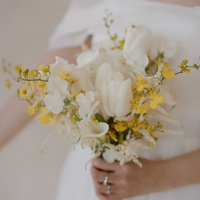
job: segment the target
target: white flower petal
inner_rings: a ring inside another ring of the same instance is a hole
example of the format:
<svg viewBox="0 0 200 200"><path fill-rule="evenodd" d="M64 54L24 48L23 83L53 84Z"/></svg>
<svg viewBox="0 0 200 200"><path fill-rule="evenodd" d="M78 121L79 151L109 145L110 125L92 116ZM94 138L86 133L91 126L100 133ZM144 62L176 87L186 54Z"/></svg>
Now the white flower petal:
<svg viewBox="0 0 200 200"><path fill-rule="evenodd" d="M124 51L127 51L128 49L140 51L147 55L147 54L151 47L152 43L153 34L147 26L141 25L143 26L136 26L136 28L129 27L126 34L125 42L124 47Z"/></svg>
<svg viewBox="0 0 200 200"><path fill-rule="evenodd" d="M99 54L99 50L93 51L89 50L80 54L79 55L77 58L77 65L78 65L77 69L79 69L85 66L91 62L98 58Z"/></svg>
<svg viewBox="0 0 200 200"><path fill-rule="evenodd" d="M73 68L74 70L73 65L69 64L68 61L61 58L57 56L56 58L56 62L54 64L50 65L51 69L50 68L51 76L53 77L57 77L59 73L60 75L61 71L62 69L66 74L73 70Z"/></svg>
<svg viewBox="0 0 200 200"><path fill-rule="evenodd" d="M108 103L109 94L108 87L107 87L105 82L103 82L101 93L101 101L102 99L103 108L107 116L111 117L115 116L110 112L110 109Z"/></svg>
<svg viewBox="0 0 200 200"><path fill-rule="evenodd" d="M99 102L100 101L93 101L95 100L94 96L95 98L95 93L91 92L93 91L88 91L85 96L83 93L81 93L77 96L76 100L79 104L79 112L80 116L84 119L86 119L90 120L90 118L94 113L95 115L95 110L97 111L96 107L98 106Z"/></svg>
<svg viewBox="0 0 200 200"><path fill-rule="evenodd" d="M121 117L127 115L129 112L130 114L130 101L134 99L133 98L131 86L131 81L132 80L128 79L127 80L123 82L119 89L119 92L117 102L116 115L117 117Z"/></svg>
<svg viewBox="0 0 200 200"><path fill-rule="evenodd" d="M50 92L54 92L57 91L64 95L69 95L69 91L67 90L68 86L68 82L65 80L61 78L57 77L53 78L55 77L50 77L48 82L47 83L47 87Z"/></svg>
<svg viewBox="0 0 200 200"><path fill-rule="evenodd" d="M148 57L144 53L134 50L129 50L125 52L124 53L124 58L126 59L126 63L131 66L132 71L135 73L137 73L142 76L146 76L146 74L145 69L149 62L149 61Z"/></svg>
<svg viewBox="0 0 200 200"><path fill-rule="evenodd" d="M74 80L79 80L76 83L71 86L71 90L74 92L80 93L82 91L86 92L89 91L94 91L94 87L91 81L83 69L79 69L81 70L76 70L71 72L70 75L70 77L76 79Z"/></svg>
<svg viewBox="0 0 200 200"><path fill-rule="evenodd" d="M111 148L112 149L106 149L105 153L103 153L103 158L109 163L113 163L114 162L116 157L115 156L115 150Z"/></svg>
<svg viewBox="0 0 200 200"><path fill-rule="evenodd" d="M60 94L58 91L55 91L54 93L46 95L45 98L45 105L51 112L55 114L59 114L63 109L64 103L63 101L64 99Z"/></svg>
<svg viewBox="0 0 200 200"><path fill-rule="evenodd" d="M100 91L101 91L102 87L104 81L110 81L113 74L113 70L110 64L109 63L105 63L101 65L97 70L95 82L95 88Z"/></svg>
<svg viewBox="0 0 200 200"><path fill-rule="evenodd" d="M151 48L150 50L150 54L149 54L151 59L153 60L157 57L158 53L158 50L160 53L164 52L164 57L167 58L172 58L174 55L176 51L177 45L175 41L166 39L166 38L159 36L160 37L155 37Z"/></svg>
<svg viewBox="0 0 200 200"><path fill-rule="evenodd" d="M116 108L117 104L116 100L117 98L118 90L116 90L115 85L115 81L110 81L108 84L108 105L109 109L113 116L115 115Z"/></svg>
<svg viewBox="0 0 200 200"><path fill-rule="evenodd" d="M88 137L101 137L105 135L109 129L109 125L106 123L99 122L101 123L97 124L94 124L96 123L86 120L82 120L81 122L80 120L79 126L81 134L81 139Z"/></svg>
<svg viewBox="0 0 200 200"><path fill-rule="evenodd" d="M105 120L106 121L110 118L105 112L103 108L103 107L101 99L101 92L97 91L95 91L95 101L99 101L99 103L97 107L98 109L99 114L101 114Z"/></svg>

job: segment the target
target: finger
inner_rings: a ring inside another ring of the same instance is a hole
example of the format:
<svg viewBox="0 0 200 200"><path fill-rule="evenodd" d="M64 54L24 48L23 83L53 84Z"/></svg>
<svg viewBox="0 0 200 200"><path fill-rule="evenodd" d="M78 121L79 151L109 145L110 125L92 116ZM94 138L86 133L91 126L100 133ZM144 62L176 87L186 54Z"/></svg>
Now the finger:
<svg viewBox="0 0 200 200"><path fill-rule="evenodd" d="M110 189L110 194L119 194L119 190L120 188L115 185L111 185L111 184L106 186L102 184L98 183L96 183L94 184L95 190L96 192L104 194L107 194L108 187L110 187L110 188L109 191Z"/></svg>
<svg viewBox="0 0 200 200"><path fill-rule="evenodd" d="M92 166L91 168L91 172L93 179L97 182L103 183L107 175L108 175L108 179L107 183L112 183L110 184L117 183L117 179L115 173L113 172L109 172L109 173L105 171L101 171L96 168L97 167Z"/></svg>
<svg viewBox="0 0 200 200"><path fill-rule="evenodd" d="M107 195L100 193L96 193L98 197L102 200L122 200L117 194L113 194Z"/></svg>
<svg viewBox="0 0 200 200"><path fill-rule="evenodd" d="M116 171L118 166L117 162L111 163L106 162L104 159L100 158L95 158L97 159L92 160L92 165L99 169L106 171Z"/></svg>

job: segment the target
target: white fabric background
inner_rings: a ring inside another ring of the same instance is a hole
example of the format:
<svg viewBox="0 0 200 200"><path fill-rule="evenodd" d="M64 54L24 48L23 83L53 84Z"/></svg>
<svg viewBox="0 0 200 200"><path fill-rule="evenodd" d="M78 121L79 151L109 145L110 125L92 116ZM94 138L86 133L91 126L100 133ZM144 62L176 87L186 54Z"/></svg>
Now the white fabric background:
<svg viewBox="0 0 200 200"><path fill-rule="evenodd" d="M38 123L36 124L33 122L6 146L2 149L0 149L0 200L54 200L61 166L65 159L67 150L68 149L67 144L60 146L59 141L54 139L46 146L44 155L40 151L40 147L49 130L45 129ZM49 38L55 27L60 21L66 11L69 1L70 0L0 0L0 62L4 58L13 63L22 63L28 67L36 67L47 48ZM4 75L0 71L0 109L2 108L6 101L13 92L8 92L4 87Z"/></svg>

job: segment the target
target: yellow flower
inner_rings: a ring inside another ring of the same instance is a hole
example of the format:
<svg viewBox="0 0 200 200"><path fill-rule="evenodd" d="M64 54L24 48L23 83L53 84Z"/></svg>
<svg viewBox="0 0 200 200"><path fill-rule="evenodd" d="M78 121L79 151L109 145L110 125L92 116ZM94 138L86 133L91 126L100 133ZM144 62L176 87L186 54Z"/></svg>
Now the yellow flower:
<svg viewBox="0 0 200 200"><path fill-rule="evenodd" d="M15 65L14 71L15 70L18 74L19 76L20 74L20 72L24 70L23 67L22 63L21 65Z"/></svg>
<svg viewBox="0 0 200 200"><path fill-rule="evenodd" d="M19 90L18 91L18 95L21 96L26 96L27 92L27 90L23 88Z"/></svg>
<svg viewBox="0 0 200 200"><path fill-rule="evenodd" d="M157 108L158 104L163 102L163 97L161 96L157 96L157 92L154 92L149 95L149 99L153 99L153 101L151 101L150 106L151 108L155 110Z"/></svg>
<svg viewBox="0 0 200 200"><path fill-rule="evenodd" d="M164 68L166 69L162 70L162 73L165 78L169 79L174 77L175 75L175 73L171 71L173 70L169 68Z"/></svg>
<svg viewBox="0 0 200 200"><path fill-rule="evenodd" d="M148 103L145 103L141 105L140 114L145 114L146 113L149 108L150 110L150 107ZM138 114L139 114L139 113L138 112Z"/></svg>
<svg viewBox="0 0 200 200"><path fill-rule="evenodd" d="M40 122L44 125L51 124L53 124L55 120L59 115L54 115L54 114L50 112L44 115L41 114L43 113L47 111L43 108L42 108L39 114L39 117L38 119L42 121ZM41 115L43 116L40 117L40 115Z"/></svg>
<svg viewBox="0 0 200 200"><path fill-rule="evenodd" d="M49 65L45 65L43 64L39 66L39 70L43 71L45 73L49 72L50 68L50 66Z"/></svg>
<svg viewBox="0 0 200 200"><path fill-rule="evenodd" d="M62 70L61 69L61 74L60 74L57 76L64 79L68 82L71 82L71 84L75 84L78 80L76 80L70 77L69 72L68 74L64 74L66 73Z"/></svg>
<svg viewBox="0 0 200 200"><path fill-rule="evenodd" d="M115 35L110 37L111 40L116 40L117 38L117 34L115 34Z"/></svg>
<svg viewBox="0 0 200 200"><path fill-rule="evenodd" d="M173 70L169 68L169 63L168 65L165 61L163 64L164 65L162 70L161 71L162 75L166 78L169 79L175 77L175 73L172 71Z"/></svg>
<svg viewBox="0 0 200 200"><path fill-rule="evenodd" d="M118 141L117 137L115 133L115 131L109 130L108 133L112 140L114 140L116 143Z"/></svg>
<svg viewBox="0 0 200 200"><path fill-rule="evenodd" d="M162 123L161 125L160 125L156 128L161 129L163 128L163 127Z"/></svg>
<svg viewBox="0 0 200 200"><path fill-rule="evenodd" d="M75 118L71 116L70 118L73 123L76 123L77 122L77 118L76 120Z"/></svg>
<svg viewBox="0 0 200 200"><path fill-rule="evenodd" d="M124 48L125 39L118 41L119 45L119 49L121 50L125 49Z"/></svg>
<svg viewBox="0 0 200 200"><path fill-rule="evenodd" d="M38 82L35 82L34 85L35 88L38 88L38 86L41 90L42 94L45 94L46 85L47 84L41 81Z"/></svg>
<svg viewBox="0 0 200 200"><path fill-rule="evenodd" d="M35 114L36 110L37 112L37 107L34 107L30 106L29 105L28 110L29 115L31 115Z"/></svg>
<svg viewBox="0 0 200 200"><path fill-rule="evenodd" d="M80 93L72 92L71 93L74 97L75 100L79 94Z"/></svg>
<svg viewBox="0 0 200 200"><path fill-rule="evenodd" d="M36 70L31 70L28 74L29 77L37 77L39 74L40 73Z"/></svg>
<svg viewBox="0 0 200 200"><path fill-rule="evenodd" d="M148 123L146 130L147 128L148 133L150 134L152 131L152 126L149 124Z"/></svg>
<svg viewBox="0 0 200 200"><path fill-rule="evenodd" d="M191 69L188 69L187 65L186 64L185 65L186 61L184 63L184 61L181 63L182 64L177 66L184 72L188 74L191 72Z"/></svg>
<svg viewBox="0 0 200 200"><path fill-rule="evenodd" d="M6 86L9 90L10 89L12 85L11 81L7 79L5 82L5 88Z"/></svg>
<svg viewBox="0 0 200 200"><path fill-rule="evenodd" d="M128 127L127 123L126 123L123 121L118 121L114 126L114 127L117 132L121 132L125 131Z"/></svg>
<svg viewBox="0 0 200 200"><path fill-rule="evenodd" d="M99 124L99 121L98 120L91 117L90 119L91 121L92 122L96 124Z"/></svg>
<svg viewBox="0 0 200 200"><path fill-rule="evenodd" d="M143 92L143 89L151 86L150 83L146 83L146 82L142 77L138 76L137 79L137 83L135 84L137 88L137 91L141 92L142 90Z"/></svg>
<svg viewBox="0 0 200 200"><path fill-rule="evenodd" d="M158 105L158 104L163 102L163 97L161 96L157 96L157 92L154 92L149 95L149 99L153 99L153 101L151 101L150 106L152 109L156 109Z"/></svg>
<svg viewBox="0 0 200 200"><path fill-rule="evenodd" d="M141 138L142 134L141 136L141 133L137 132L133 132L134 137L137 139Z"/></svg>
<svg viewBox="0 0 200 200"><path fill-rule="evenodd" d="M22 70L22 74L21 72L22 76L27 77L29 72L29 69Z"/></svg>
<svg viewBox="0 0 200 200"><path fill-rule="evenodd" d="M131 100L130 103L131 105L130 110L134 110L132 109L136 110L136 114L145 114L148 109L150 109L150 108L148 103L145 103L140 106L140 103L139 102L142 97L143 99L143 96L139 96L141 97L134 97L132 102Z"/></svg>
<svg viewBox="0 0 200 200"><path fill-rule="evenodd" d="M2 69L5 74L7 72L7 68L4 66L3 65Z"/></svg>

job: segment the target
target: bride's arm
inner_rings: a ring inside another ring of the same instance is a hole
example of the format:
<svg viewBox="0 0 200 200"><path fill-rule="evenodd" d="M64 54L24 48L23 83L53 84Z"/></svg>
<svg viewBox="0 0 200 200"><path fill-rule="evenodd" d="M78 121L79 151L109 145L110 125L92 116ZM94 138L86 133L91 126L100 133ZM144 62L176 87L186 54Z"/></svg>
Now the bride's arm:
<svg viewBox="0 0 200 200"><path fill-rule="evenodd" d="M27 106L26 102L22 102L18 99L17 95L13 95L15 96L11 97L3 108L0 113L0 148L4 145L20 131L34 116L30 117L27 113L27 109L28 105ZM76 59L75 60L75 55L81 51L81 47L79 46L80 47L67 48L51 50L46 53L40 63L43 64L50 64L55 62L55 56L59 56L65 59L67 59L69 63L75 63ZM91 44L91 36L89 36L86 41L85 43L89 48Z"/></svg>
<svg viewBox="0 0 200 200"><path fill-rule="evenodd" d="M99 196L101 200L121 200L125 198L133 197L168 190L175 188L193 184L200 183L200 149L195 151L181 156L166 160L162 161L152 161L144 159L140 159L143 165L143 168L138 167L135 163L131 162L127 163L122 166L117 162L111 164L107 162L100 158L94 160L91 170L94 182L97 195ZM112 171L109 175L108 182L111 186L111 195L106 196L107 187L102 184L107 174L106 170L107 171Z"/></svg>

